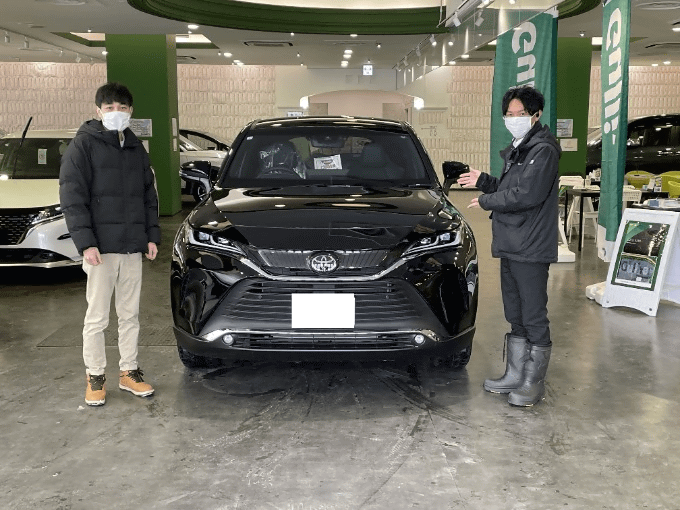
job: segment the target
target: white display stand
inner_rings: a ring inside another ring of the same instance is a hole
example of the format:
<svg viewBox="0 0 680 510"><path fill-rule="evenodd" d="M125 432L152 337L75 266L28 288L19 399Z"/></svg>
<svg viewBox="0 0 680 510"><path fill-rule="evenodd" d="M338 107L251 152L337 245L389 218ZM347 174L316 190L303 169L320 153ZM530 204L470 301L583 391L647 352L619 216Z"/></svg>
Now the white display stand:
<svg viewBox="0 0 680 510"><path fill-rule="evenodd" d="M609 266L608 275L602 292L603 284L596 284L588 288L586 293L591 299L595 299L604 307L622 306L637 309L651 316L656 316L660 299L680 303L680 237L679 228L680 212L659 210L626 208L624 212L618 232L613 256Z"/></svg>

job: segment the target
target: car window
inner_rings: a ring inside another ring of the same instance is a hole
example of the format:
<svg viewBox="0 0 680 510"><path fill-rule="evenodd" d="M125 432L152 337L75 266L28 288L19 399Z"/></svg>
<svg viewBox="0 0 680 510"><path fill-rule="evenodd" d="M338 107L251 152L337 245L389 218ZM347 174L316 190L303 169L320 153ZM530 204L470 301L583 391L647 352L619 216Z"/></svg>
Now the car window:
<svg viewBox="0 0 680 510"><path fill-rule="evenodd" d="M198 147L202 150L225 150L225 144L210 135L194 132L181 131L181 135L193 144Z"/></svg>
<svg viewBox="0 0 680 510"><path fill-rule="evenodd" d="M203 150L198 146L194 144L189 140L183 136L179 136L179 145L181 152L199 151Z"/></svg>
<svg viewBox="0 0 680 510"><path fill-rule="evenodd" d="M657 122L646 129L643 138L642 144L647 147L666 147L674 145L678 145L678 129L669 122L662 121L664 122Z"/></svg>
<svg viewBox="0 0 680 510"><path fill-rule="evenodd" d="M0 139L0 178L7 179L59 179L61 158L71 140L67 138L26 138L21 145L19 139Z"/></svg>
<svg viewBox="0 0 680 510"><path fill-rule="evenodd" d="M279 185L283 179L294 183L335 184L366 184L375 183L408 184L432 184L431 178L424 165L413 139L406 133L340 127L301 127L284 131L275 129L255 129L245 137L237 149L223 177L222 185L226 187Z"/></svg>

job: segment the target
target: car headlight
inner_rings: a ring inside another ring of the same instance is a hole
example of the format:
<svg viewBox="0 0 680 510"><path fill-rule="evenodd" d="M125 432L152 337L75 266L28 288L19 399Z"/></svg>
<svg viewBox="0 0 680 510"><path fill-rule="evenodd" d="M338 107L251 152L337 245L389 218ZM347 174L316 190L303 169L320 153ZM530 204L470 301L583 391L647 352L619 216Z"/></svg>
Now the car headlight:
<svg viewBox="0 0 680 510"><path fill-rule="evenodd" d="M43 222L50 221L57 219L63 216L60 205L55 205L46 208L38 212L31 222L31 225L36 225Z"/></svg>
<svg viewBox="0 0 680 510"><path fill-rule="evenodd" d="M225 253L232 256L241 257L247 256L245 252L238 243L220 235L219 233L210 233L194 229L187 225L187 242L192 245L206 247L208 247L214 250Z"/></svg>
<svg viewBox="0 0 680 510"><path fill-rule="evenodd" d="M414 242L404 251L403 256L407 257L420 254L421 253L454 247L460 245L461 239L460 228L454 231L439 233L424 237Z"/></svg>

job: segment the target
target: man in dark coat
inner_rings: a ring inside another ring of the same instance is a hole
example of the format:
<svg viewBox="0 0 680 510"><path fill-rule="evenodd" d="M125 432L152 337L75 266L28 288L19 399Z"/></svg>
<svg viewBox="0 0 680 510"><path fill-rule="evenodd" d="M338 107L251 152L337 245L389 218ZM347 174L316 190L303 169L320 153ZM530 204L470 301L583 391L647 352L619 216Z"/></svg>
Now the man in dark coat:
<svg viewBox="0 0 680 510"><path fill-rule="evenodd" d="M511 332L506 334L507 362L505 374L499 379L487 379L484 384L485 390L496 393L509 393L508 400L511 405L530 406L541 400L544 393L544 382L552 347L547 314L547 283L550 263L556 262L558 257L558 162L561 152L558 142L547 126L538 122L544 107L544 97L537 89L526 86L510 88L503 97L502 109L506 126L513 136L513 142L500 153L505 163L500 178L472 169L457 180L464 187L478 187L484 194L473 199L468 207L479 207L492 212L492 256L500 258L501 276L501 289L506 320L511 324Z"/></svg>
<svg viewBox="0 0 680 510"><path fill-rule="evenodd" d="M119 388L140 396L149 396L155 391L143 378L137 362L139 326L138 319L142 277L142 252L150 261L155 259L160 238L158 219L158 201L154 176L146 149L128 126L133 109L133 98L126 86L116 83L108 83L98 89L95 96L98 118L85 122L69 145L62 159L60 174L60 203L70 233L78 251L83 255L83 268L87 275L86 297L88 305L83 327L83 351L87 383L85 400L88 405L103 405L105 401L105 371L106 361L104 331L108 324L111 300L114 293L118 323L120 362Z"/></svg>

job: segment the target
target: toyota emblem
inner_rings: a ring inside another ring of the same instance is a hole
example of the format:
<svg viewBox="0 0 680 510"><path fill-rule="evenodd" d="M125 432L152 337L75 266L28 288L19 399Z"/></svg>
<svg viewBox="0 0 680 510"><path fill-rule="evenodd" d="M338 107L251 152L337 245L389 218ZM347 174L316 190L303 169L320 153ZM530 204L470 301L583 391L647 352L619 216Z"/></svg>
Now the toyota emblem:
<svg viewBox="0 0 680 510"><path fill-rule="evenodd" d="M336 270L338 266L338 259L334 254L326 252L322 252L311 255L309 259L309 265L312 270L318 273L328 273L332 272Z"/></svg>

